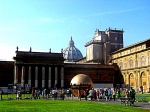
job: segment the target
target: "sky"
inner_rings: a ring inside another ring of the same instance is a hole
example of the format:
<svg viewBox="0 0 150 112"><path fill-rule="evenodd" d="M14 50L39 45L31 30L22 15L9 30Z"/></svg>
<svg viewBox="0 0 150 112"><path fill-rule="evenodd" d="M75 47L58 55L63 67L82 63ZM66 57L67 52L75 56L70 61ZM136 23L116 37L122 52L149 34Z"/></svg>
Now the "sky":
<svg viewBox="0 0 150 112"><path fill-rule="evenodd" d="M86 56L86 51L85 44L93 39L94 33L97 27L101 32L109 28L116 29L124 29L124 47L125 47L150 38L150 0L0 0L0 60L8 61L12 61L15 54L16 48L18 45L19 51L29 51L31 46L33 52L49 52L50 47L52 52L60 53L62 48L63 49L67 48L72 35L72 37L76 47L82 52L83 56Z"/></svg>

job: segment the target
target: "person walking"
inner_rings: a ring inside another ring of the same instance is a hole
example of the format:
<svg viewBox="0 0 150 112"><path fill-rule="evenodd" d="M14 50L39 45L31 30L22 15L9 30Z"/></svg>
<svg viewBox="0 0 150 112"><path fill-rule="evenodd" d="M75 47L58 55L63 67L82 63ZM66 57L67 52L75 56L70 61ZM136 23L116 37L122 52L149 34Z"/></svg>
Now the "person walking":
<svg viewBox="0 0 150 112"><path fill-rule="evenodd" d="M112 91L113 100L115 101L116 99L116 90L114 88Z"/></svg>
<svg viewBox="0 0 150 112"><path fill-rule="evenodd" d="M35 99L35 89L33 87L32 92L32 98Z"/></svg>
<svg viewBox="0 0 150 112"><path fill-rule="evenodd" d="M86 101L87 101L87 90L85 88L84 92L84 96Z"/></svg>
<svg viewBox="0 0 150 112"><path fill-rule="evenodd" d="M108 91L108 101L110 101L111 100L112 92L111 93L111 88L109 88Z"/></svg>
<svg viewBox="0 0 150 112"><path fill-rule="evenodd" d="M135 91L131 86L130 93L129 91L131 99L133 99L135 102Z"/></svg>
<svg viewBox="0 0 150 112"><path fill-rule="evenodd" d="M20 88L17 92L17 99L20 100L21 98L21 93Z"/></svg>
<svg viewBox="0 0 150 112"><path fill-rule="evenodd" d="M100 93L99 88L96 92L96 96L98 101L100 100Z"/></svg>
<svg viewBox="0 0 150 112"><path fill-rule="evenodd" d="M106 88L105 93L105 98L107 102L108 100L108 90Z"/></svg>
<svg viewBox="0 0 150 112"><path fill-rule="evenodd" d="M94 95L94 88L91 88L90 92L89 90L89 96L90 94L91 101L93 101Z"/></svg>
<svg viewBox="0 0 150 112"><path fill-rule="evenodd" d="M105 96L105 92L103 88L101 89L100 90L100 94L101 100L103 100Z"/></svg>
<svg viewBox="0 0 150 112"><path fill-rule="evenodd" d="M129 90L127 88L125 91L125 97L128 98L129 98L130 94L129 96Z"/></svg>

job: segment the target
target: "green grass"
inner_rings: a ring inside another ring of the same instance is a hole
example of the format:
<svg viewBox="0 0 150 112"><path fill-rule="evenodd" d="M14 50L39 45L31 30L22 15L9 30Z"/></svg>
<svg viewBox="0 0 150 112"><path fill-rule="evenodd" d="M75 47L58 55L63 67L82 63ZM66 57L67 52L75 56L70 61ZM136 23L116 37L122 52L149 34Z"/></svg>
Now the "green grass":
<svg viewBox="0 0 150 112"><path fill-rule="evenodd" d="M146 96L146 101L149 102L150 102L150 94L136 94L136 96L144 96L142 95ZM137 99L138 101L142 101L143 100Z"/></svg>
<svg viewBox="0 0 150 112"><path fill-rule="evenodd" d="M148 94L145 94L137 93L136 96L144 96L142 95L146 96L146 100L144 101L150 102L150 94L146 93ZM125 96L124 92L123 94L122 92L121 96ZM143 101L138 99L137 99L139 101Z"/></svg>
<svg viewBox="0 0 150 112"><path fill-rule="evenodd" d="M30 112L150 112L150 110L148 110L140 108L136 108L132 106L117 105L113 104L108 104L97 102L84 101L72 100L63 100L65 101L57 100L1 100L0 103L0 112L12 112L10 111L17 112L23 111Z"/></svg>

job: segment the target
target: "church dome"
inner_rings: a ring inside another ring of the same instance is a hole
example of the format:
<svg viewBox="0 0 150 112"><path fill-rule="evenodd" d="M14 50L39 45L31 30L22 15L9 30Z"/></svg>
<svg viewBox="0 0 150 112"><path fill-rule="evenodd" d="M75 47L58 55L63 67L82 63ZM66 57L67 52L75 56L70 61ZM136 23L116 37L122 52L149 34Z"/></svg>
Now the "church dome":
<svg viewBox="0 0 150 112"><path fill-rule="evenodd" d="M63 52L64 57L65 61L69 62L73 62L79 59L83 58L83 56L79 49L77 49L74 45L74 41L72 40L72 36L70 42L69 40L69 45Z"/></svg>

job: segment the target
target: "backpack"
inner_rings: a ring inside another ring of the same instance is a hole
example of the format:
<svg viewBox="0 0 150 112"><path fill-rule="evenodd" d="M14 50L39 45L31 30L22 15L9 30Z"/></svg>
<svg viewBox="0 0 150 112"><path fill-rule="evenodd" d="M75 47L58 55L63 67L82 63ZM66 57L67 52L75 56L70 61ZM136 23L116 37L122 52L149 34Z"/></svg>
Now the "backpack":
<svg viewBox="0 0 150 112"><path fill-rule="evenodd" d="M130 96L134 96L135 94L135 92L132 88L130 91Z"/></svg>

